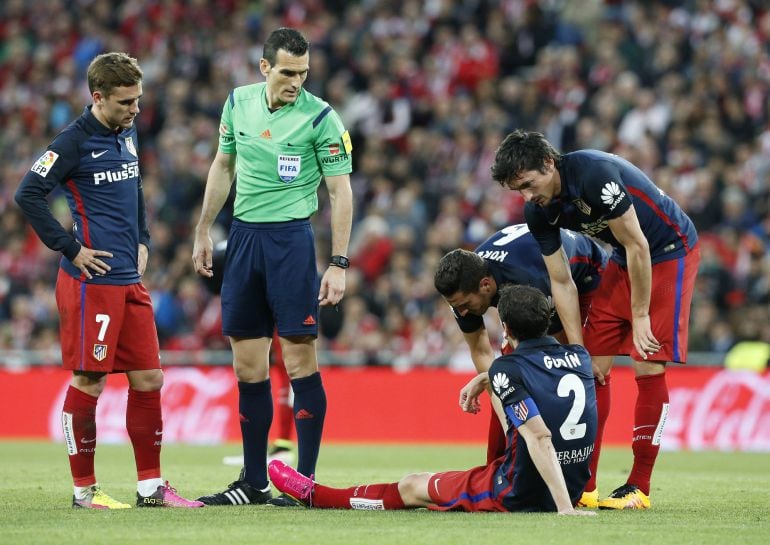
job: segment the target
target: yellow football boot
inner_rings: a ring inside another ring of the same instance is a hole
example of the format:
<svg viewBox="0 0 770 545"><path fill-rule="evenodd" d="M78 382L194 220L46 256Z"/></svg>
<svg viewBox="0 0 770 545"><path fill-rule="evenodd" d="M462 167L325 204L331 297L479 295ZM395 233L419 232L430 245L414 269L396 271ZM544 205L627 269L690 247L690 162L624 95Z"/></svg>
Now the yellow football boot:
<svg viewBox="0 0 770 545"><path fill-rule="evenodd" d="M626 484L616 489L609 497L598 502L599 509L612 509L616 510L631 509L649 509L651 506L650 498L634 485Z"/></svg>

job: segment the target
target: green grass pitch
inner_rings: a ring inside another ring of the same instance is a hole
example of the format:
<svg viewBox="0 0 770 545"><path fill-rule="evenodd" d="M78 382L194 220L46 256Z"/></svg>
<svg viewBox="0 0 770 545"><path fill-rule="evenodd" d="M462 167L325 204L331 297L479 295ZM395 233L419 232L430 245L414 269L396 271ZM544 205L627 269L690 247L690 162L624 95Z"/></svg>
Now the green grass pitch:
<svg viewBox="0 0 770 545"><path fill-rule="evenodd" d="M4 544L199 544L308 545L331 544L405 544L409 545L498 544L645 545L770 544L770 458L767 454L662 452L653 477L652 510L641 512L600 512L596 518L559 517L552 514L488 514L436 513L425 511L368 512L285 509L261 506L206 508L198 510L135 509L119 511L87 511L70 509L71 483L63 444L0 441L0 542ZM483 446L417 445L344 445L324 444L319 465L319 480L325 484L347 486L368 482L392 482L408 472L467 468L478 463L484 456ZM188 498L221 489L237 477L237 468L221 465L222 456L238 454L239 446L196 446L168 445L163 450L164 476ZM104 489L116 499L133 503L135 487L133 460L129 446L100 445L97 452L97 476ZM602 454L599 479L600 492L606 493L623 482L631 463L630 449L606 449Z"/></svg>

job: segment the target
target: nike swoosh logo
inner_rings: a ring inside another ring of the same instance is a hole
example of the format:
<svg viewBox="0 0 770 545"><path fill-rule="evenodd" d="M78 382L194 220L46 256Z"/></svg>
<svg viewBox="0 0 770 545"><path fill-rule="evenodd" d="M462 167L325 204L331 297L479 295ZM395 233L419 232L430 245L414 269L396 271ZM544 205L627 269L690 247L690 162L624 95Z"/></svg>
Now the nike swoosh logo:
<svg viewBox="0 0 770 545"><path fill-rule="evenodd" d="M440 479L441 478L434 480L434 486L437 495L439 494L438 485L438 483Z"/></svg>
<svg viewBox="0 0 770 545"><path fill-rule="evenodd" d="M654 425L644 425L640 426L635 426L633 429L633 431L637 431L639 429L653 427L653 428L657 426Z"/></svg>
<svg viewBox="0 0 770 545"><path fill-rule="evenodd" d="M81 443L85 444L92 443L96 441L96 438L95 438L88 440L84 438L81 438Z"/></svg>
<svg viewBox="0 0 770 545"><path fill-rule="evenodd" d="M91 152L91 156L94 158L97 158L103 155L109 151L110 150L105 150L98 153L94 151Z"/></svg>
<svg viewBox="0 0 770 545"><path fill-rule="evenodd" d="M560 217L560 215L559 213L553 221L548 221L548 222L551 226L555 226L558 221Z"/></svg>
<svg viewBox="0 0 770 545"><path fill-rule="evenodd" d="M154 432L156 436L159 436L163 434L163 432L164 431L160 430L161 431L155 430L155 432Z"/></svg>

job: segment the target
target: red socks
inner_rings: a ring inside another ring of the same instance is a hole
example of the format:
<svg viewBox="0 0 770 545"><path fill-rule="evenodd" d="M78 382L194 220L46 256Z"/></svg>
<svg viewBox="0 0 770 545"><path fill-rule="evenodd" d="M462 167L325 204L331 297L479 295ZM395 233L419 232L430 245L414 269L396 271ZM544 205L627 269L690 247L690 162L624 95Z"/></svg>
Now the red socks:
<svg viewBox="0 0 770 545"><path fill-rule="evenodd" d="M661 374L636 377L638 392L636 403L632 444L634 459L632 470L627 482L638 487L644 493L649 495L651 474L660 448L660 442L669 407L669 395L664 372Z"/></svg>
<svg viewBox="0 0 770 545"><path fill-rule="evenodd" d="M97 398L87 394L70 385L65 398L62 415L62 424L65 442L69 456L70 467L74 485L80 487L86 487L96 483L94 471L94 458L96 443L96 427L95 418L97 402Z"/></svg>
<svg viewBox="0 0 770 545"><path fill-rule="evenodd" d="M391 483L387 484L372 484L340 489L315 484L312 499L312 506L322 508L360 509L365 510L389 510L404 509L405 507L398 490L398 483Z"/></svg>
<svg viewBox="0 0 770 545"><path fill-rule="evenodd" d="M290 440L294 435L294 417L293 406L291 398L291 391L290 380L287 374L283 361L277 353L276 358L270 371L270 377L273 388L276 392L274 413L275 417L274 423L277 427L275 435L276 439ZM278 341L274 341L275 346Z"/></svg>
<svg viewBox="0 0 770 545"><path fill-rule="evenodd" d="M595 380L595 387L597 403L597 433L594 445L590 467L591 475L586 485L584 490L588 492L596 490L597 486L596 478L601 448L604 429L610 411L611 403L611 375L604 376L605 382L604 386Z"/></svg>
<svg viewBox="0 0 770 545"><path fill-rule="evenodd" d="M146 392L139 391L129 388L126 418L126 428L133 447L139 481L160 477L160 456L163 426L161 410L161 398L160 391Z"/></svg>
<svg viewBox="0 0 770 545"><path fill-rule="evenodd" d="M80 487L90 486L96 482L94 471L94 458L96 443L96 425L95 418L98 398L87 394L70 385L65 398L62 416L62 424L74 485ZM126 417L126 427L133 446L137 469L138 480L142 480L160 477L160 454L162 439L162 426L160 392L142 392L129 389Z"/></svg>

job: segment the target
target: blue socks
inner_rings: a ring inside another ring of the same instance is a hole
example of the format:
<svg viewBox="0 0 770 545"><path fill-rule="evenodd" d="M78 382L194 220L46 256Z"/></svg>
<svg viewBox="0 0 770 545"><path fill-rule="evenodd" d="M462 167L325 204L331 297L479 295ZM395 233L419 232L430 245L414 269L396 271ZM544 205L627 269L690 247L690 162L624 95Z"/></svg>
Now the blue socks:
<svg viewBox="0 0 770 545"><path fill-rule="evenodd" d="M326 397L322 382L320 373L316 372L309 376L291 380L291 384L294 394L294 402L293 406L298 447L298 460L297 471L306 476L315 475L327 405Z"/></svg>
<svg viewBox="0 0 770 545"><path fill-rule="evenodd" d="M266 462L269 430L273 420L273 406L270 379L257 383L250 383L238 382L239 396L239 413L244 455L244 474L241 478L257 489L263 490L269 484L267 475Z"/></svg>

